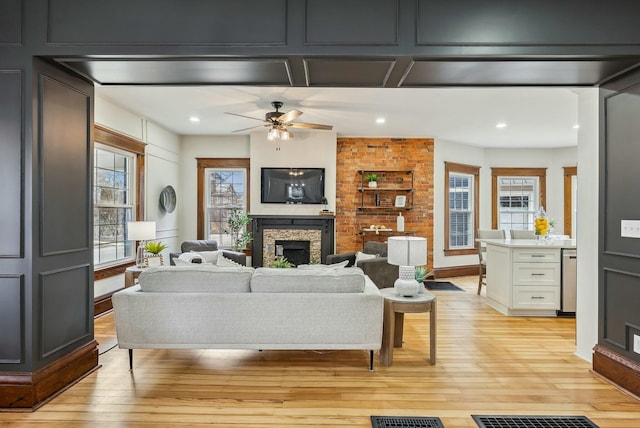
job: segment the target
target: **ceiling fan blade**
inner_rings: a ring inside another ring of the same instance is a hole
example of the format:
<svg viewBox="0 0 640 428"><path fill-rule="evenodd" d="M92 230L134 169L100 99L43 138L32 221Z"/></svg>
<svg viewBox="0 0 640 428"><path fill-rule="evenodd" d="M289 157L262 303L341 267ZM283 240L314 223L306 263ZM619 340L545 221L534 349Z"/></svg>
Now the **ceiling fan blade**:
<svg viewBox="0 0 640 428"><path fill-rule="evenodd" d="M237 116L245 118L253 119L254 120L258 120L262 122L265 122L265 120L263 119L256 118L239 114L228 112L223 112L226 114Z"/></svg>
<svg viewBox="0 0 640 428"><path fill-rule="evenodd" d="M263 125L259 125L246 128L235 130L231 132L239 132L248 130L257 128L271 126L270 124L261 124Z"/></svg>
<svg viewBox="0 0 640 428"><path fill-rule="evenodd" d="M303 112L295 109L290 111L279 116L277 119L280 122L289 122L293 120L303 114Z"/></svg>
<svg viewBox="0 0 640 428"><path fill-rule="evenodd" d="M295 123L286 123L285 125L288 127L312 129L333 130L333 126L320 124L306 123L297 123L293 122Z"/></svg>

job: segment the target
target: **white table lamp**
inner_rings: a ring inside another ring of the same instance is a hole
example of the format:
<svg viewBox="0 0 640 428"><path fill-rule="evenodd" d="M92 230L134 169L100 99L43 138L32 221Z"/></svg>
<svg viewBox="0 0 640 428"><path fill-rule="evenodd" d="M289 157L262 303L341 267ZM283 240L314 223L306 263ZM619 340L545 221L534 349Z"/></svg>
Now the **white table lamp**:
<svg viewBox="0 0 640 428"><path fill-rule="evenodd" d="M146 240L155 239L156 235L156 223L152 221L136 221L136 222L127 222L127 234L128 240L134 241L138 241L138 245L136 253L136 266L141 267L145 266L144 252L145 242Z"/></svg>
<svg viewBox="0 0 640 428"><path fill-rule="evenodd" d="M397 294L404 296L412 296L423 291L423 285L416 281L415 276L415 266L425 265L427 260L427 238L408 236L393 236L388 239L388 263L399 266L399 278L395 281L394 286Z"/></svg>

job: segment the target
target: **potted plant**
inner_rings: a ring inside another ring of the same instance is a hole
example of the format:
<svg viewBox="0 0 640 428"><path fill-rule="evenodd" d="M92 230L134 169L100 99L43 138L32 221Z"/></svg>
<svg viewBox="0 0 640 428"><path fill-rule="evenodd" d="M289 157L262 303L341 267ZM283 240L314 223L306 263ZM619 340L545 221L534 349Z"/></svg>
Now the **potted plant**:
<svg viewBox="0 0 640 428"><path fill-rule="evenodd" d="M284 257L280 257L276 259L271 263L270 267L273 268L291 268L294 266Z"/></svg>
<svg viewBox="0 0 640 428"><path fill-rule="evenodd" d="M161 242L155 242L151 241L145 245L144 250L148 253L154 255L146 258L146 264L150 266L153 265L163 265L162 259L161 252L165 249L169 247Z"/></svg>
<svg viewBox="0 0 640 428"><path fill-rule="evenodd" d="M368 182L368 186L372 188L378 187L377 186L378 175L375 173L370 173L366 175L365 178Z"/></svg>
<svg viewBox="0 0 640 428"><path fill-rule="evenodd" d="M247 213L240 209L232 209L229 214L228 223L232 236L232 246L235 251L241 251L245 249L247 245L252 239L251 232L247 231L247 226L251 221Z"/></svg>
<svg viewBox="0 0 640 428"><path fill-rule="evenodd" d="M428 271L427 270L426 266L416 266L415 271L415 280L421 283L423 283L426 279L427 278L432 275L432 272Z"/></svg>

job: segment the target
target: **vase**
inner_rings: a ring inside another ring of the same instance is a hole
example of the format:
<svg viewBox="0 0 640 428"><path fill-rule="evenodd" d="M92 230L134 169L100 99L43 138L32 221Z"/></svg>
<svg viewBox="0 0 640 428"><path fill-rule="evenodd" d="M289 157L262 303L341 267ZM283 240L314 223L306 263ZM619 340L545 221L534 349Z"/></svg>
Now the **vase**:
<svg viewBox="0 0 640 428"><path fill-rule="evenodd" d="M377 181L369 181L368 183L368 187L373 188L377 188Z"/></svg>

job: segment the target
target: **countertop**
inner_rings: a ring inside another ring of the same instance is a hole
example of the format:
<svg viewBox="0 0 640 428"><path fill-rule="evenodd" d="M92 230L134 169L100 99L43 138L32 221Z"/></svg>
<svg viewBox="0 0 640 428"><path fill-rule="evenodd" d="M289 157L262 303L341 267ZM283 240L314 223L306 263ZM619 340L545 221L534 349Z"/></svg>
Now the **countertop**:
<svg viewBox="0 0 640 428"><path fill-rule="evenodd" d="M570 249L576 249L576 239L552 239L546 240L516 239L477 239L477 242L510 248L547 248Z"/></svg>

